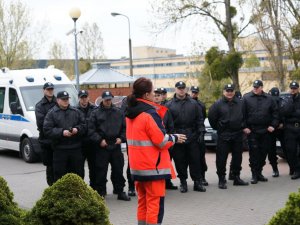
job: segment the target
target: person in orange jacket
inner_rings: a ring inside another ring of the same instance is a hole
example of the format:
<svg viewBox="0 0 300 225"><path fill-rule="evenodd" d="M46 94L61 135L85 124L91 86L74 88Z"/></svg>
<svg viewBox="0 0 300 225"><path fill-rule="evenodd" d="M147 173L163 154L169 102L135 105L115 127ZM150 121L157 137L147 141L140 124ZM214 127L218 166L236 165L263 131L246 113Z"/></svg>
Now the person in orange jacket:
<svg viewBox="0 0 300 225"><path fill-rule="evenodd" d="M132 178L135 182L138 198L137 220L139 225L162 224L164 209L165 183L165 179L175 178L175 173L172 166L168 150L175 142L179 143L183 143L186 139L185 135L179 134L167 134L161 118L155 109L160 106L153 102L154 96L153 84L150 79L142 77L134 81L132 94L128 96L128 106L126 114L126 134L128 147L129 161Z"/></svg>

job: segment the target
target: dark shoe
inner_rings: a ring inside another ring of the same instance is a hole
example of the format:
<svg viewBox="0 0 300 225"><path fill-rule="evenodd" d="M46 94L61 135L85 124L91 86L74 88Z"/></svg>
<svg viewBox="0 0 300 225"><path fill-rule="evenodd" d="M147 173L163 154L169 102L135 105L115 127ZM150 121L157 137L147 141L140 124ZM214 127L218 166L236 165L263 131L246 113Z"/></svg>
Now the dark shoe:
<svg viewBox="0 0 300 225"><path fill-rule="evenodd" d="M232 171L229 172L228 180L234 180L234 176Z"/></svg>
<svg viewBox="0 0 300 225"><path fill-rule="evenodd" d="M241 176L235 176L234 179L233 185L238 186L245 186L249 185L249 183L244 181L239 177Z"/></svg>
<svg viewBox="0 0 300 225"><path fill-rule="evenodd" d="M118 194L118 198L116 199L125 201L129 201L132 199L124 192L122 192Z"/></svg>
<svg viewBox="0 0 300 225"><path fill-rule="evenodd" d="M293 175L294 173L294 169L291 169L290 167L289 175Z"/></svg>
<svg viewBox="0 0 300 225"><path fill-rule="evenodd" d="M180 187L180 191L181 193L185 193L189 190L188 189L186 181L185 182L181 182Z"/></svg>
<svg viewBox="0 0 300 225"><path fill-rule="evenodd" d="M206 179L205 178L201 178L200 181L201 182L203 186L208 186L209 185Z"/></svg>
<svg viewBox="0 0 300 225"><path fill-rule="evenodd" d="M291 177L291 179L296 180L294 179L299 179L300 177L300 172L294 172L294 173Z"/></svg>
<svg viewBox="0 0 300 225"><path fill-rule="evenodd" d="M171 180L167 180L166 183L166 189L171 190L176 190L179 188L173 184Z"/></svg>
<svg viewBox="0 0 300 225"><path fill-rule="evenodd" d="M259 182L260 181L262 182L266 182L269 180L261 174L258 174L257 178Z"/></svg>
<svg viewBox="0 0 300 225"><path fill-rule="evenodd" d="M279 177L279 173L278 168L277 170L273 170L272 178L273 177Z"/></svg>
<svg viewBox="0 0 300 225"><path fill-rule="evenodd" d="M257 184L258 182L258 178L256 174L252 174L251 183L252 184Z"/></svg>
<svg viewBox="0 0 300 225"><path fill-rule="evenodd" d="M136 196L136 193L134 188L130 188L128 191L128 195L132 197Z"/></svg>
<svg viewBox="0 0 300 225"><path fill-rule="evenodd" d="M218 187L221 189L227 189L227 187L226 182L227 184L225 177L226 176L220 176L219 179Z"/></svg>
<svg viewBox="0 0 300 225"><path fill-rule="evenodd" d="M195 191L202 192L206 192L206 189L203 185L201 181L195 181L194 184L193 190Z"/></svg>

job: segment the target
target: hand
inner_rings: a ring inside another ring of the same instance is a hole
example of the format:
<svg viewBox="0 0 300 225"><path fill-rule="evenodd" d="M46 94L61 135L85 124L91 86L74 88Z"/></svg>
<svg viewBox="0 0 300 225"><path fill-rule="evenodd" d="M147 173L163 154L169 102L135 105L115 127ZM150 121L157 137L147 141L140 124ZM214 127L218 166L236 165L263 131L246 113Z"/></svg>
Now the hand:
<svg viewBox="0 0 300 225"><path fill-rule="evenodd" d="M105 139L103 139L100 144L101 147L104 148L108 145L109 144L107 144Z"/></svg>
<svg viewBox="0 0 300 225"><path fill-rule="evenodd" d="M272 133L275 129L273 128L275 127L270 126L267 128L268 132Z"/></svg>
<svg viewBox="0 0 300 225"><path fill-rule="evenodd" d="M115 144L120 145L122 142L123 141L119 138L117 138Z"/></svg>
<svg viewBox="0 0 300 225"><path fill-rule="evenodd" d="M78 129L76 128L72 128L72 133L71 131L72 135L76 135L78 133Z"/></svg>
<svg viewBox="0 0 300 225"><path fill-rule="evenodd" d="M184 143L185 142L187 138L186 139L186 135L182 134L173 134L175 135L179 138L178 139L176 143Z"/></svg>
<svg viewBox="0 0 300 225"><path fill-rule="evenodd" d="M249 133L250 135L251 131L249 128L245 128L244 127L243 132L248 135Z"/></svg>
<svg viewBox="0 0 300 225"><path fill-rule="evenodd" d="M63 136L66 137L71 137L72 135L72 133L68 130L63 130Z"/></svg>

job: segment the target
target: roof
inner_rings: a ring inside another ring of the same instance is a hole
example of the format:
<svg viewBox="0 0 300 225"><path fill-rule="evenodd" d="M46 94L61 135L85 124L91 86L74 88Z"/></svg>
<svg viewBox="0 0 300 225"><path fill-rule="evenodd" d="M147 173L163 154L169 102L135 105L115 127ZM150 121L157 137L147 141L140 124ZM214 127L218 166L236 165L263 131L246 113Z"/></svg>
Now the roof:
<svg viewBox="0 0 300 225"><path fill-rule="evenodd" d="M135 78L121 73L114 70L110 68L110 63L96 63L91 65L94 67L85 73L79 76L79 81L80 85L101 84L106 84L127 83L133 83L135 80ZM76 82L76 79L74 79L73 82Z"/></svg>

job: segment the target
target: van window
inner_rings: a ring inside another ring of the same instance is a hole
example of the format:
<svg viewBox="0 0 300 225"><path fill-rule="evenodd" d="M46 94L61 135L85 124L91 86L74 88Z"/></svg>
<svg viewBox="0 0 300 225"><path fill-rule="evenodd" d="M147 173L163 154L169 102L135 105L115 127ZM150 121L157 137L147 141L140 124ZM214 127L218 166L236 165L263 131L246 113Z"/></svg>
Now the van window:
<svg viewBox="0 0 300 225"><path fill-rule="evenodd" d="M23 115L22 109L18 95L16 90L12 88L9 88L9 105L13 102L17 103L18 113L19 114Z"/></svg>
<svg viewBox="0 0 300 225"><path fill-rule="evenodd" d="M5 88L3 87L1 88L0 89L0 113L3 113L4 108L4 104L5 92Z"/></svg>

